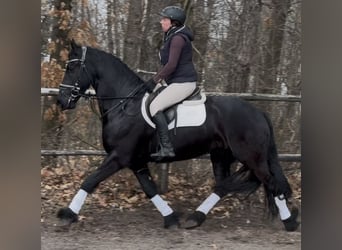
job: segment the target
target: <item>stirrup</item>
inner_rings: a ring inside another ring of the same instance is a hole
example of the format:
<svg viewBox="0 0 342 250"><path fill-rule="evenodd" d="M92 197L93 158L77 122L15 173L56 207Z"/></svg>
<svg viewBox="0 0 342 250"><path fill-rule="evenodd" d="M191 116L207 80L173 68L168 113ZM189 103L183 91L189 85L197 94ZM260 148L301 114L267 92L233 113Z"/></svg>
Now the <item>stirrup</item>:
<svg viewBox="0 0 342 250"><path fill-rule="evenodd" d="M175 154L173 148L168 148L168 149L161 147L159 151L155 153L152 153L150 156L157 161L159 161L165 158L171 158L175 157Z"/></svg>

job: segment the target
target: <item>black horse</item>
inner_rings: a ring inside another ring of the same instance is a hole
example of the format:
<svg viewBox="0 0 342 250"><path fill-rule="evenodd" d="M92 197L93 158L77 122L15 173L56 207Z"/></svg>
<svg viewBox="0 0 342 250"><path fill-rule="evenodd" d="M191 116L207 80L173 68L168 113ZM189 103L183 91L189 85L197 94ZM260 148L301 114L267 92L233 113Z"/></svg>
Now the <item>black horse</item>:
<svg viewBox="0 0 342 250"><path fill-rule="evenodd" d="M57 213L61 226L67 228L74 222L78 221L78 214L88 193L92 193L101 182L121 169L127 167L133 171L148 198L152 201L164 218L164 228L179 227L179 216L158 194L157 189L148 169L148 162L153 161L149 154L154 152L158 145L154 129L143 116L141 110L143 98L147 96L145 82L115 56L97 49L78 45L72 40L71 48L64 78L60 87L57 101L62 110L75 108L78 98L88 96L84 93L91 86L95 89L102 120L102 131L103 145L107 155L101 165L91 174L84 181L68 207L62 208ZM209 153L216 183L214 191L187 219L184 228L195 228L203 223L209 210L224 196L229 192L243 192L252 193L258 189L262 183L264 187L269 210L273 217L279 214L287 231L295 231L299 225L297 221L298 209L290 211L285 203L291 195L292 191L279 163L276 146L274 141L272 125L266 114L240 98L232 97L211 96L206 99L205 106L206 119L202 125L191 127L186 126L177 128L176 133L172 133L171 139L175 149L175 158L163 160L168 162L193 158L205 154ZM235 161L242 163L242 167L233 173L229 170L231 165Z"/></svg>

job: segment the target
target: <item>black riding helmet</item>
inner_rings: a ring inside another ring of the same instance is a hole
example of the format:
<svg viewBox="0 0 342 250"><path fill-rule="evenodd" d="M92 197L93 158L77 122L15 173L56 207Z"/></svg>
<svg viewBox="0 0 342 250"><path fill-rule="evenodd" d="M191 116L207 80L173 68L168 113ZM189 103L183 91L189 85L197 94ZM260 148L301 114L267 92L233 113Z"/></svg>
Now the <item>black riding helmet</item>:
<svg viewBox="0 0 342 250"><path fill-rule="evenodd" d="M163 9L160 14L161 16L166 17L179 22L182 24L184 24L186 17L186 16L183 9L179 7L175 6L168 6Z"/></svg>

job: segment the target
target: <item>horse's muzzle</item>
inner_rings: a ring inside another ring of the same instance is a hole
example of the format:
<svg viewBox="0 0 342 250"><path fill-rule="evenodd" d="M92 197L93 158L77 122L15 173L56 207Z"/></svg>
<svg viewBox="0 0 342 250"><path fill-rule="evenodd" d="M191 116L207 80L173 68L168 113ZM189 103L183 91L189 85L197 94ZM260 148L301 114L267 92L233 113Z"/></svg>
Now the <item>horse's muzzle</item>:
<svg viewBox="0 0 342 250"><path fill-rule="evenodd" d="M68 101L62 100L59 98L58 97L56 102L57 106L59 106L62 112L63 111L69 109L74 109L76 106L75 102L70 101L70 99L66 100Z"/></svg>
<svg viewBox="0 0 342 250"><path fill-rule="evenodd" d="M61 98L57 98L56 105L57 103L57 107L58 105L62 111L68 108L66 108L66 107L60 99Z"/></svg>

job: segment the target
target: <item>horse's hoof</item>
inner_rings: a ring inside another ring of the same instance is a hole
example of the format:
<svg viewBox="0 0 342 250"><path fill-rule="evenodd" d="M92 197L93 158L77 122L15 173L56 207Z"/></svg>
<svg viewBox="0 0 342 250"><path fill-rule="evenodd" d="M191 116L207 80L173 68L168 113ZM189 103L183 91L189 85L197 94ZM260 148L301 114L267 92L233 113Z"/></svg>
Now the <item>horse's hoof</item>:
<svg viewBox="0 0 342 250"><path fill-rule="evenodd" d="M199 226L206 220L206 216L203 212L197 211L196 211L188 217L185 223L184 228L188 229L192 229Z"/></svg>
<svg viewBox="0 0 342 250"><path fill-rule="evenodd" d="M72 223L74 223L78 221L78 215L75 213L69 208L61 208L57 213L57 218L59 218L59 220L57 224L55 226L55 231L60 232L64 231L68 231Z"/></svg>
<svg viewBox="0 0 342 250"><path fill-rule="evenodd" d="M72 223L70 220L62 219L63 220L59 220L54 226L54 231L57 232L65 232L69 231L70 227Z"/></svg>
<svg viewBox="0 0 342 250"><path fill-rule="evenodd" d="M179 228L180 224L179 219L179 215L175 212L173 212L173 213L169 215L164 217L164 228L169 229L175 229Z"/></svg>
<svg viewBox="0 0 342 250"><path fill-rule="evenodd" d="M296 220L298 216L298 209L296 208L291 211L291 216L287 219L282 221L285 227L286 231L287 231L291 232L296 230L300 224L300 223Z"/></svg>

